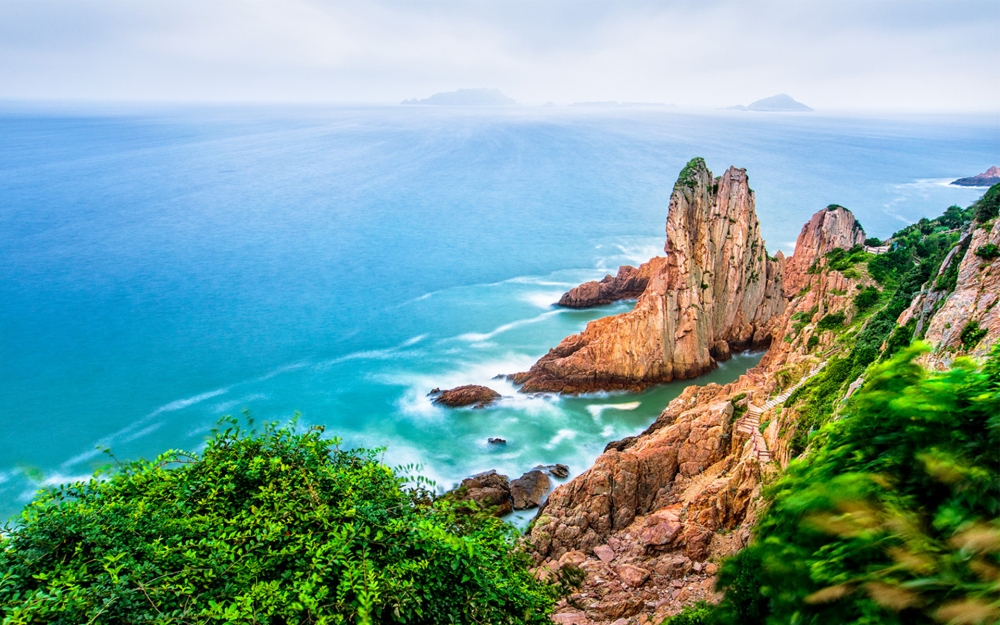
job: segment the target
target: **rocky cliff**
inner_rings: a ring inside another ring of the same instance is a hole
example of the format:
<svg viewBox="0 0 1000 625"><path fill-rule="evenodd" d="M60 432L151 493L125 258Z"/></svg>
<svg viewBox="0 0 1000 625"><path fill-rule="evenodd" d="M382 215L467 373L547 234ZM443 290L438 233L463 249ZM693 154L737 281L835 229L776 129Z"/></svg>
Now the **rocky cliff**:
<svg viewBox="0 0 1000 625"><path fill-rule="evenodd" d="M808 272L824 255L836 248L850 249L855 245L863 244L865 240L864 231L851 212L839 205L830 205L827 209L817 212L802 229L796 243L795 253L788 259L783 283L785 296L789 298L799 293L808 280Z"/></svg>
<svg viewBox="0 0 1000 625"><path fill-rule="evenodd" d="M620 267L616 276L607 275L600 281L590 281L572 289L563 295L557 305L572 308L585 308L609 304L616 301L628 299L637 299L646 290L651 276L660 271L666 259L659 257L655 257L638 268L626 265Z"/></svg>
<svg viewBox="0 0 1000 625"><path fill-rule="evenodd" d="M767 255L755 211L755 201L745 170L732 167L716 179L701 158L692 160L683 170L671 194L666 227L665 259L650 260L648 281L633 311L591 322L581 334L567 337L528 371L512 377L525 393L543 391L569 393L622 389L637 390L658 383L694 377L712 369L730 350L765 346L769 343L775 321L784 310L782 278L784 260L780 252L775 259Z"/></svg>

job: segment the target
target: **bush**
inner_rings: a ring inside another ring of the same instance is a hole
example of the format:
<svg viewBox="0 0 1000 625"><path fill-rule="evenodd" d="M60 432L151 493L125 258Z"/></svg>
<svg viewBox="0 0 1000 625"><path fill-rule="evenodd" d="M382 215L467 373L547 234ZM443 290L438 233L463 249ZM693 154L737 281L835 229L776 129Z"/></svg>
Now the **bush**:
<svg viewBox="0 0 1000 625"><path fill-rule="evenodd" d="M1000 214L1000 182L990 187L982 197L970 207L974 215L977 222L984 223L996 217Z"/></svg>
<svg viewBox="0 0 1000 625"><path fill-rule="evenodd" d="M554 585L536 581L528 571L529 557L514 549L515 529L475 509L475 505L436 500L423 488L404 488L408 480L379 462L377 450L343 451L316 428L300 433L270 425L259 435L243 432L234 424L212 438L202 456L171 451L151 462L132 462L110 475L41 492L22 514L19 525L0 539L0 611L5 623L547 623L557 592Z"/></svg>
<svg viewBox="0 0 1000 625"><path fill-rule="evenodd" d="M809 337L806 347L808 351L810 351L819 344L819 339L818 335L814 334Z"/></svg>
<svg viewBox="0 0 1000 625"><path fill-rule="evenodd" d="M872 287L867 287L859 292L854 298L854 304L858 311L862 313L873 307L879 300L880 291L876 288Z"/></svg>
<svg viewBox="0 0 1000 625"><path fill-rule="evenodd" d="M668 618L663 621L661 625L710 625L716 622L713 617L714 607L706 602L701 601L696 603L685 606L681 613Z"/></svg>
<svg viewBox="0 0 1000 625"><path fill-rule="evenodd" d="M884 244L881 239L874 237L870 237L865 240L864 245L871 247L878 247Z"/></svg>
<svg viewBox="0 0 1000 625"><path fill-rule="evenodd" d="M989 243L978 247L975 252L975 255L987 260L992 260L1000 256L1000 247L993 243Z"/></svg>
<svg viewBox="0 0 1000 625"><path fill-rule="evenodd" d="M829 330L842 327L846 319L846 315L842 312L836 312L825 315L817 324L817 328L820 330Z"/></svg>
<svg viewBox="0 0 1000 625"><path fill-rule="evenodd" d="M988 328L980 328L978 321L974 320L967 323L960 335L960 339L965 349L970 350L974 348L988 333Z"/></svg>
<svg viewBox="0 0 1000 625"><path fill-rule="evenodd" d="M790 464L787 473L765 492L772 501L757 527L752 545L723 565L719 583L727 592L719 611L725 623L755 624L770 623L929 625L933 623L996 623L1000 617L995 587L1000 563L1000 473L996 470L1000 436L1000 344L981 369L968 359L958 359L950 372L925 371L914 360L930 348L920 345L906 349L893 359L868 370L866 383L848 402L841 418L821 428L814 452ZM740 611L752 608L758 615L751 617Z"/></svg>

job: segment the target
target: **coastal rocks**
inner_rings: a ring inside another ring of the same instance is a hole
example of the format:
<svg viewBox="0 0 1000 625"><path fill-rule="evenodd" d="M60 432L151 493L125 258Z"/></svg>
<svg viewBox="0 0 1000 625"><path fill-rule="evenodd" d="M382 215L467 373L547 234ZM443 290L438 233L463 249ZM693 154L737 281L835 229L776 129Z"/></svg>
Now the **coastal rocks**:
<svg viewBox="0 0 1000 625"><path fill-rule="evenodd" d="M990 229L975 226L966 252L962 259L955 288L930 320L925 337L936 349L926 360L934 366L946 366L960 353L983 358L1000 338L1000 262L1000 258L988 258L975 253L991 244L1000 247L1000 219L996 219ZM906 314L912 311L905 311L900 319L901 323Z"/></svg>
<svg viewBox="0 0 1000 625"><path fill-rule="evenodd" d="M715 179L702 159L693 159L682 171L671 196L666 229L666 258L649 261L649 282L631 312L592 321L583 332L566 338L526 372L511 376L522 392L556 392L573 394L601 390L638 390L658 383L694 377L712 369L717 363L710 350L724 357L721 340L730 351L768 345L773 325L786 306L782 293L783 256L768 257L755 212L755 201L744 169L731 168Z"/></svg>
<svg viewBox="0 0 1000 625"><path fill-rule="evenodd" d="M551 481L546 474L538 470L531 470L520 477L510 482L510 492L512 500L513 509L518 510L533 508L540 505L551 486Z"/></svg>
<svg viewBox="0 0 1000 625"><path fill-rule="evenodd" d="M501 395L497 392L487 387L478 385L466 385L443 391L434 398L433 403L453 408L474 405L475 408L483 408L500 399Z"/></svg>
<svg viewBox="0 0 1000 625"><path fill-rule="evenodd" d="M1000 182L1000 169L996 166L992 166L984 172L979 175L958 179L949 184L961 186L973 186L988 187Z"/></svg>
<svg viewBox="0 0 1000 625"><path fill-rule="evenodd" d="M628 265L620 266L616 277L609 274L599 282L595 281L588 282L572 289L563 295L557 305L572 308L584 308L609 304L613 302L625 299L637 299L646 289L651 275L657 272L665 260L661 257L656 257L636 268Z"/></svg>
<svg viewBox="0 0 1000 625"><path fill-rule="evenodd" d="M506 440L502 438L495 437L491 437L487 439L487 443L493 445L506 445Z"/></svg>
<svg viewBox="0 0 1000 625"><path fill-rule="evenodd" d="M495 516L503 516L512 512L511 491L511 485L507 476L499 474L494 470L489 470L462 480L459 490L459 498L474 501L484 508L495 508L494 512Z"/></svg>
<svg viewBox="0 0 1000 625"><path fill-rule="evenodd" d="M797 239L794 255L786 260L783 284L785 297L791 298L800 293L808 280L810 269L826 254L836 248L850 249L855 245L863 244L865 240L865 233L850 211L838 205L831 205L825 209L818 211L803 227Z"/></svg>
<svg viewBox="0 0 1000 625"><path fill-rule="evenodd" d="M558 464L544 465L536 465L533 470L542 471L547 473L553 477L561 479L566 479L569 475L569 468L566 464Z"/></svg>

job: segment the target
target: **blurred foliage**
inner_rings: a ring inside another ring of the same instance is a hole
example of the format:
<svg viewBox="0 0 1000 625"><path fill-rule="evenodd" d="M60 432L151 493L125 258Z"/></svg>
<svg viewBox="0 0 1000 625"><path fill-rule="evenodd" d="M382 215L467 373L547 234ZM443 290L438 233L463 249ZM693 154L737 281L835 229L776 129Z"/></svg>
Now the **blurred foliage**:
<svg viewBox="0 0 1000 625"><path fill-rule="evenodd" d="M975 255L986 260L992 260L1000 256L1000 247L993 243L990 243L979 246L975 251Z"/></svg>
<svg viewBox="0 0 1000 625"><path fill-rule="evenodd" d="M714 606L702 601L685 606L681 612L663 621L661 625L710 625L713 621Z"/></svg>
<svg viewBox="0 0 1000 625"><path fill-rule="evenodd" d="M854 296L854 302L855 306L859 312L865 312L878 303L881 292L876 287L865 287Z"/></svg>
<svg viewBox="0 0 1000 625"><path fill-rule="evenodd" d="M105 476L40 492L0 540L0 611L4 625L35 623L547 623L559 587L538 581L529 573L529 556L515 548L513 527L477 509L475 505L435 499L422 478L411 479L378 462L379 450L340 451L339 441L322 438L320 427L303 433L269 424L261 434L243 430L231 419L225 430L213 436L202 455L171 451L150 462L133 462Z"/></svg>
<svg viewBox="0 0 1000 625"><path fill-rule="evenodd" d="M997 217L1000 212L1000 182L991 186L978 201L970 207L974 215L975 220L980 223L984 223Z"/></svg>
<svg viewBox="0 0 1000 625"><path fill-rule="evenodd" d="M929 372L914 361L930 348L920 343L869 369L865 385L847 402L841 418L822 427L811 453L795 461L766 494L773 501L757 527L752 545L724 564L719 579L727 595L715 615L719 622L745 625L789 623L814 624L988 624L1000 622L1000 358L1000 344L981 368L969 359L959 358L949 372Z"/></svg>

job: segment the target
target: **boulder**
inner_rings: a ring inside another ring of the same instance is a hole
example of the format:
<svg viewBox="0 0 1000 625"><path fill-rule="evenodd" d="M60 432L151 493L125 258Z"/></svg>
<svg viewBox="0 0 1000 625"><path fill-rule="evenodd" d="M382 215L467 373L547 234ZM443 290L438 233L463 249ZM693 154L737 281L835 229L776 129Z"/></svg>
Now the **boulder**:
<svg viewBox="0 0 1000 625"><path fill-rule="evenodd" d="M462 498L474 501L484 508L495 508L494 515L503 516L512 512L511 493L511 485L507 476L499 474L494 470L490 470L472 476L463 480L460 487L463 494Z"/></svg>
<svg viewBox="0 0 1000 625"><path fill-rule="evenodd" d="M564 479L569 476L569 467L564 464L553 464L551 465L536 465L533 470L545 472L554 477Z"/></svg>
<svg viewBox="0 0 1000 625"><path fill-rule="evenodd" d="M473 405L477 408L482 408L492 403L501 398L499 393L487 387L478 385L466 385L439 392L433 403L453 408Z"/></svg>
<svg viewBox="0 0 1000 625"><path fill-rule="evenodd" d="M637 566L628 564L617 566L616 572L624 584L633 588L641 586L649 577L650 571Z"/></svg>
<svg viewBox="0 0 1000 625"><path fill-rule="evenodd" d="M547 475L541 471L531 470L520 477L510 482L510 491L514 509L525 509L537 507L542 503L551 486L551 481Z"/></svg>
<svg viewBox="0 0 1000 625"><path fill-rule="evenodd" d="M597 546L593 550L595 555L603 562L607 563L612 561L615 557L615 551L609 546L605 544Z"/></svg>

